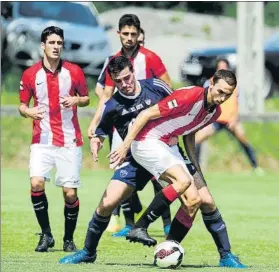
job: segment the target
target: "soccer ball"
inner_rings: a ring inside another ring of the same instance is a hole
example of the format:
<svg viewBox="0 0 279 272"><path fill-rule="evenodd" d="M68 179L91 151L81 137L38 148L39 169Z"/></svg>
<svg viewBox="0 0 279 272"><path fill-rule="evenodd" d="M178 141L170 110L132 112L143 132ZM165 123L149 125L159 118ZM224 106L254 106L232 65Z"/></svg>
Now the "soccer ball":
<svg viewBox="0 0 279 272"><path fill-rule="evenodd" d="M184 250L182 246L177 242L172 240L168 240L163 242L156 246L155 250L154 251L154 265L156 265L161 268L169 268L173 269L178 268L181 264L183 260L184 256Z"/></svg>

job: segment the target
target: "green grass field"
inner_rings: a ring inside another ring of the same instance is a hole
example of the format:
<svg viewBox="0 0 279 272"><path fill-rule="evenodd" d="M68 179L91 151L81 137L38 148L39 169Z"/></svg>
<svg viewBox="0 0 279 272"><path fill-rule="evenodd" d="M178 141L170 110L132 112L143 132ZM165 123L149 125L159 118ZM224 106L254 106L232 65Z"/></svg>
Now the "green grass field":
<svg viewBox="0 0 279 272"><path fill-rule="evenodd" d="M107 232L101 240L96 263L80 265L60 265L57 260L66 254L61 250L64 225L62 192L52 184L47 184L47 194L49 202L49 210L52 229L56 243L55 248L48 253L35 253L34 250L39 238L33 234L39 231L32 208L29 191L28 171L4 168L1 172L2 177L1 188L2 245L1 260L2 271L8 272L13 271L27 272L66 271L109 271L161 271L152 266L153 256L153 249L137 244L131 244L120 238L111 238ZM233 252L239 255L244 263L252 266L248 271L267 272L274 272L279 271L279 223L278 216L279 206L278 195L279 189L278 174L270 172L261 177L254 175L249 172L238 173L240 174L222 173L207 174L208 183L211 191L226 222L230 236ZM231 269L222 269L217 267L218 257L213 240L205 228L199 214L194 226L188 236L182 244L186 251L186 255L182 266L178 271L196 272L235 271ZM80 215L75 236L77 247L82 248L88 223L104 189L111 175L110 171L96 171L83 170L82 174L83 186L79 192L81 203ZM157 238L159 242L164 241L161 218L150 227L150 233ZM146 206L151 201L153 189L150 185L139 195ZM172 206L172 216L179 204L175 202Z"/></svg>

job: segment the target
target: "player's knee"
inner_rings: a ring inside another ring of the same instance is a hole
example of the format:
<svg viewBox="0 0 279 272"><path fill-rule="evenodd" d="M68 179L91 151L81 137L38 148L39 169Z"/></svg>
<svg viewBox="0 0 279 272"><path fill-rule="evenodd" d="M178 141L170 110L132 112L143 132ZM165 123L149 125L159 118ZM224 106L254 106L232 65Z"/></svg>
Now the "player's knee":
<svg viewBox="0 0 279 272"><path fill-rule="evenodd" d="M210 196L205 198L203 196L202 201L202 202L200 207L201 211L206 213L214 211L216 208L216 206L214 200L214 199Z"/></svg>
<svg viewBox="0 0 279 272"><path fill-rule="evenodd" d="M103 216L107 216L111 215L114 209L116 208L117 204L111 199L103 199L100 204L97 210L99 214Z"/></svg>
<svg viewBox="0 0 279 272"><path fill-rule="evenodd" d="M196 211L201 207L202 203L202 198L198 195L193 196L195 197L189 198L187 199L188 205L187 205L189 210L192 211L190 212Z"/></svg>
<svg viewBox="0 0 279 272"><path fill-rule="evenodd" d="M34 192L40 191L44 190L45 186L44 179L40 177L32 177L31 180L31 190Z"/></svg>
<svg viewBox="0 0 279 272"><path fill-rule="evenodd" d="M177 180L176 187L177 191L181 194L183 194L191 184L192 183L194 182L193 177L190 175L185 175L184 177Z"/></svg>

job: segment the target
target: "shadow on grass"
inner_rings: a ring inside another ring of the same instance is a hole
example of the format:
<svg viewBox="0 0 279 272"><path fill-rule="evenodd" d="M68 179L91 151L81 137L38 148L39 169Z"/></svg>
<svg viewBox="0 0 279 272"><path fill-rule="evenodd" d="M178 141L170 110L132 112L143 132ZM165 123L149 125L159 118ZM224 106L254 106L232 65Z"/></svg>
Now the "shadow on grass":
<svg viewBox="0 0 279 272"><path fill-rule="evenodd" d="M145 267L143 268L150 267L155 268L156 266L152 264L142 263L122 264L124 263L105 263L105 265L109 265L113 266L113 265L129 267L129 266L134 267ZM181 265L180 268L216 268L220 266L214 265L205 265L207 264L201 265L196 265L192 264L194 265Z"/></svg>

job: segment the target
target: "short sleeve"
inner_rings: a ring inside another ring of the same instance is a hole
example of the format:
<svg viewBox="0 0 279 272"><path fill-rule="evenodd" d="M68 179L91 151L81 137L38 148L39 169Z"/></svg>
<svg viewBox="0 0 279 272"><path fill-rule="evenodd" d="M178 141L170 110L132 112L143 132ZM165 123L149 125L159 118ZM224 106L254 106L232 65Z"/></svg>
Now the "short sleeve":
<svg viewBox="0 0 279 272"><path fill-rule="evenodd" d="M151 52L151 54L149 56L150 64L150 68L154 77L159 78L164 74L167 72L166 68L162 61L160 57L153 52Z"/></svg>
<svg viewBox="0 0 279 272"><path fill-rule="evenodd" d="M109 62L111 58L112 57L108 57L105 62L99 76L97 80L97 84L101 86L103 88L105 87L106 79L106 69Z"/></svg>
<svg viewBox="0 0 279 272"><path fill-rule="evenodd" d="M21 79L20 83L19 92L20 103L29 104L30 100L33 95L32 88L31 90L30 84L31 86L30 81L31 79L26 72L24 72Z"/></svg>
<svg viewBox="0 0 279 272"><path fill-rule="evenodd" d="M76 78L77 82L76 89L77 93L81 96L88 96L88 90L85 77L83 72L81 68L79 67L77 67L77 71Z"/></svg>
<svg viewBox="0 0 279 272"><path fill-rule="evenodd" d="M99 136L105 137L111 132L113 125L113 117L115 114L115 107L113 104L111 99L104 104L102 113L100 121L95 131L95 134Z"/></svg>
<svg viewBox="0 0 279 272"><path fill-rule="evenodd" d="M110 86L111 87L115 86L115 85L108 72L108 70L106 67L105 74L105 86Z"/></svg>

